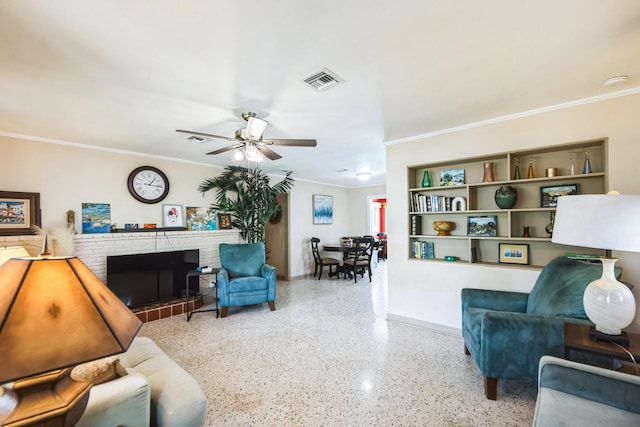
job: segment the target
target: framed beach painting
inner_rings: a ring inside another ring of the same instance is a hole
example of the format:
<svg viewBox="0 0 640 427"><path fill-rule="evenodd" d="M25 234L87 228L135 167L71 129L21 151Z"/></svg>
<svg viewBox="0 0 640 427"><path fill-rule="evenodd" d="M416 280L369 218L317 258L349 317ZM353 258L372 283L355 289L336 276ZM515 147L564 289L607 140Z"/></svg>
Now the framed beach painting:
<svg viewBox="0 0 640 427"><path fill-rule="evenodd" d="M82 203L82 233L85 234L110 233L111 229L110 204L104 203Z"/></svg>
<svg viewBox="0 0 640 427"><path fill-rule="evenodd" d="M313 224L333 224L333 196L327 195L313 194Z"/></svg>
<svg viewBox="0 0 640 427"><path fill-rule="evenodd" d="M187 230L194 231L217 230L217 218L216 211L208 207L187 207L186 210Z"/></svg>
<svg viewBox="0 0 640 427"><path fill-rule="evenodd" d="M13 192L7 191L0 191L0 235L21 235L34 234L33 226L40 226L40 193Z"/></svg>

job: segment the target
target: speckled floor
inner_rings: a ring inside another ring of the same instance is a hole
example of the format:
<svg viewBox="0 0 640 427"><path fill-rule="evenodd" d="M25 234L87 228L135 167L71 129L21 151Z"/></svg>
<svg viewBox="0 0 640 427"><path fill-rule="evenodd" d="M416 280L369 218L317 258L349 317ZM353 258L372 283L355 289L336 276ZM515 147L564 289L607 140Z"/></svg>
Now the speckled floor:
<svg viewBox="0 0 640 427"><path fill-rule="evenodd" d="M386 320L386 264L382 261L374 271L374 282L330 279L326 280L303 279L290 282L279 281L277 285L276 312L270 312L267 305L233 308L226 319L215 318L215 313L195 314L188 323L185 316L177 316L145 324L140 334L151 338L199 381L208 398L208 426L531 426L536 395L535 386L517 382L499 381L497 402L484 398L482 376L470 357L464 355L462 338Z"/></svg>

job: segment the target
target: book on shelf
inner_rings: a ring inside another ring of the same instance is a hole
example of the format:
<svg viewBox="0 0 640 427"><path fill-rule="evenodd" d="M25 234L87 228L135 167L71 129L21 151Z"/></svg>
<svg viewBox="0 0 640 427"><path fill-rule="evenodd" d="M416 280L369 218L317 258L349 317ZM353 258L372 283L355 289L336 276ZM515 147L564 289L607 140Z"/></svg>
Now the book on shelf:
<svg viewBox="0 0 640 427"><path fill-rule="evenodd" d="M411 208L413 212L451 212L452 210L453 201L454 197L450 196L431 195L427 195L416 193L414 193L411 199Z"/></svg>
<svg viewBox="0 0 640 427"><path fill-rule="evenodd" d="M418 259L435 259L434 242L427 242L423 241L413 240L412 242L411 257Z"/></svg>
<svg viewBox="0 0 640 427"><path fill-rule="evenodd" d="M590 254L581 254L569 253L565 253L565 257L571 259L575 260L579 262L585 263L600 264L600 259L604 257L605 256Z"/></svg>

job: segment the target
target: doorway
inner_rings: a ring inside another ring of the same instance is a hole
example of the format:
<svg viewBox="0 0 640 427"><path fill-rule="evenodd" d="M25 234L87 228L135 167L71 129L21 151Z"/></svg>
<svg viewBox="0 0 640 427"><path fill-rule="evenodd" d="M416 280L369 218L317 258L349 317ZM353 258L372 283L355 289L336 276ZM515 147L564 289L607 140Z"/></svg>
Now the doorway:
<svg viewBox="0 0 640 427"><path fill-rule="evenodd" d="M380 233L387 233L387 202L386 195L368 196L368 234L376 236Z"/></svg>

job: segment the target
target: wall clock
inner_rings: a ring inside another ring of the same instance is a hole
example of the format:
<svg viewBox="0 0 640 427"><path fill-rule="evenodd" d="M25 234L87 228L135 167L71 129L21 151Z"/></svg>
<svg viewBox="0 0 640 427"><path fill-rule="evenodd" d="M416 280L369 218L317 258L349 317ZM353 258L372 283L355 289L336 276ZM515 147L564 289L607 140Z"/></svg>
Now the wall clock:
<svg viewBox="0 0 640 427"><path fill-rule="evenodd" d="M134 198L141 202L150 204L157 203L165 199L169 191L169 182L167 177L163 172L156 168L151 166L142 166L135 169L129 174L128 181L128 187L129 191Z"/></svg>

